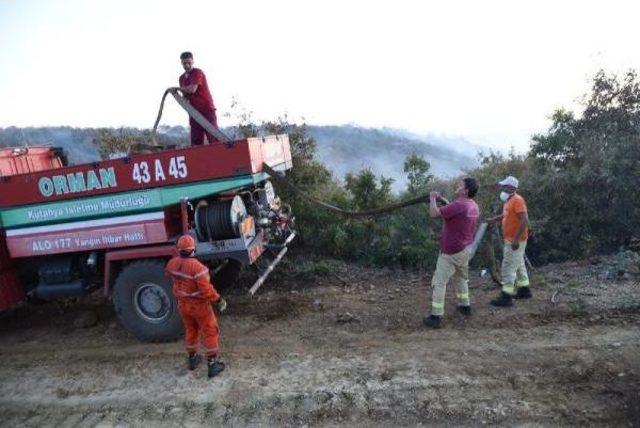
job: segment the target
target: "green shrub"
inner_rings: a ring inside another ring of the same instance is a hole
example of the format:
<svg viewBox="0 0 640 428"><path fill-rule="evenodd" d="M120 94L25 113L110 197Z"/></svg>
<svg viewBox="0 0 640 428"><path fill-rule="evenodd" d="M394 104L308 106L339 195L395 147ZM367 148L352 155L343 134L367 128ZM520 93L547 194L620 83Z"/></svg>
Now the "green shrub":
<svg viewBox="0 0 640 428"><path fill-rule="evenodd" d="M613 251L637 238L640 227L640 89L636 73L631 71L621 78L600 72L594 78L592 90L579 117L563 110L554 112L548 132L534 136L530 152L522 155L514 154L485 153L480 156L480 166L464 173L479 180L480 190L476 198L484 218L501 212L503 203L498 199L500 189L496 182L508 175L515 175L521 182L520 192L526 199L529 211L531 236L527 252L534 262L543 263L583 258L595 253ZM279 189L281 196L292 204L297 221L301 244L307 251L374 265L403 266L433 268L438 254L438 241L442 220L429 219L426 203L375 218L349 219L324 209L284 189ZM259 127L243 125L242 129L257 132L262 129L269 133L288 133L292 146L294 168L288 176L296 185L316 197L346 209L355 210L373 209L436 189L451 194L455 180L437 180L430 172L430 163L417 155L408 156L403 166L408 178L407 191L400 195L391 194L391 180L366 169L347 174L342 184L332 176L330 170L315 159L316 142L308 135L306 125L291 124L285 118ZM496 240L496 254L500 255L501 243ZM480 255L474 263L487 265Z"/></svg>

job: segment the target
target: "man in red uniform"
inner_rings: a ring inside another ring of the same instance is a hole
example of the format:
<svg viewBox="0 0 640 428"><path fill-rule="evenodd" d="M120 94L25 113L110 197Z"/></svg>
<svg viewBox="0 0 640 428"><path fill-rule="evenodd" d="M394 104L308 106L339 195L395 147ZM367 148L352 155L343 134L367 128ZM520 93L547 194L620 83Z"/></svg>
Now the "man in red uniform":
<svg viewBox="0 0 640 428"><path fill-rule="evenodd" d="M181 62L185 72L179 78L179 87L174 89L180 90L190 103L197 110L217 129L218 127L217 122L216 111L212 97L210 93L205 75L202 70L193 67L193 56L191 52L183 52L180 56ZM189 121L191 130L191 146L204 145L204 137L206 133L209 144L219 141L207 131L191 117Z"/></svg>
<svg viewBox="0 0 640 428"><path fill-rule="evenodd" d="M194 257L195 251L195 240L189 235L184 235L178 240L177 247L180 256L172 258L165 268L167 275L173 278L173 292L178 302L178 307L183 321L185 332L185 348L188 354L188 364L189 370L193 370L200 364L202 357L197 353L199 346L199 339L201 339L205 354L208 360L208 377L214 377L225 369L225 364L217 360L218 350L218 338L219 332L217 320L211 306L212 302L217 304L218 311L223 312L226 308L226 302L217 292L210 281L209 269Z"/></svg>

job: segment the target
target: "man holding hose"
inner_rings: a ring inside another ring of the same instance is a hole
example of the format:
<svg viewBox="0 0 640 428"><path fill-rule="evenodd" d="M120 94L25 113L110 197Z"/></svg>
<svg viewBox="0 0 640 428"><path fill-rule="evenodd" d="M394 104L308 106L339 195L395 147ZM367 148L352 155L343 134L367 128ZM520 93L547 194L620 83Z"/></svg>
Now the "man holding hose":
<svg viewBox="0 0 640 428"><path fill-rule="evenodd" d="M431 309L431 315L425 317L423 321L426 326L439 329L443 318L446 287L448 281L452 280L455 286L458 300L458 310L465 316L471 315L471 310L468 289L468 266L471 255L471 248L479 217L479 207L473 199L478 191L477 181L473 178L466 178L457 184L455 191L456 199L450 203L437 192L431 192L429 211L432 218L442 217L444 221L443 231L440 241L440 252L432 282L433 289ZM444 206L438 207L438 200L445 202Z"/></svg>
<svg viewBox="0 0 640 428"><path fill-rule="evenodd" d="M179 90L187 99L196 110L202 114L205 118L214 128L218 128L217 122L216 109L208 85L206 77L202 70L193 66L193 56L191 52L183 52L180 56L182 66L185 71L179 78L180 87L170 88L174 91ZM190 117L191 146L203 145L205 134L209 144L219 141L215 137L208 132L199 124L194 119Z"/></svg>

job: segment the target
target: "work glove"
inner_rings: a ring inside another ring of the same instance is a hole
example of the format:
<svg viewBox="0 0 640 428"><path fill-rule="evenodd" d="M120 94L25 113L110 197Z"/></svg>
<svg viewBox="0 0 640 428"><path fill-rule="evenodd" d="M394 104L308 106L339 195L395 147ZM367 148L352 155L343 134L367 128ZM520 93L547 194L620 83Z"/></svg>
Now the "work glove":
<svg viewBox="0 0 640 428"><path fill-rule="evenodd" d="M216 303L216 307L219 312L222 313L226 310L227 306L227 303L225 299L221 297L220 297L218 301Z"/></svg>

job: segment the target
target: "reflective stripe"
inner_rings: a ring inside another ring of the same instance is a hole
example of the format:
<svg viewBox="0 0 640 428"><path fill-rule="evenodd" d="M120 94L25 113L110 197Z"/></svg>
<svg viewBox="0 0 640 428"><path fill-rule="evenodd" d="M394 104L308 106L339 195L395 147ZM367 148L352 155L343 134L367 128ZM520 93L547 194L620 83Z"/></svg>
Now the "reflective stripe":
<svg viewBox="0 0 640 428"><path fill-rule="evenodd" d="M190 275L185 274L181 272L175 271L167 271L169 274L175 276L188 279L194 279L194 277Z"/></svg>
<svg viewBox="0 0 640 428"><path fill-rule="evenodd" d="M198 273L193 276L193 279L195 279L208 273L209 271L206 267L204 270Z"/></svg>
<svg viewBox="0 0 640 428"><path fill-rule="evenodd" d="M175 293L176 297L195 297L200 295L200 291L197 291L192 293L180 292L180 291Z"/></svg>
<svg viewBox="0 0 640 428"><path fill-rule="evenodd" d="M511 294L510 295L514 294L514 285L512 284L504 284L502 288L502 291L507 294Z"/></svg>
<svg viewBox="0 0 640 428"><path fill-rule="evenodd" d="M178 277L187 279L191 279L193 280L208 273L209 271L206 267L204 270L200 272L195 275L188 275L182 272L176 271L167 271L169 274Z"/></svg>
<svg viewBox="0 0 640 428"><path fill-rule="evenodd" d="M467 293L460 293L456 294L457 298L462 299L467 299L469 298L469 294Z"/></svg>
<svg viewBox="0 0 640 428"><path fill-rule="evenodd" d="M528 287L530 284L528 280L527 280L519 282L517 280L516 282L516 286L519 287Z"/></svg>
<svg viewBox="0 0 640 428"><path fill-rule="evenodd" d="M445 315L444 314L444 302L440 303L436 302L432 302L432 310L431 308L432 315L441 316Z"/></svg>

